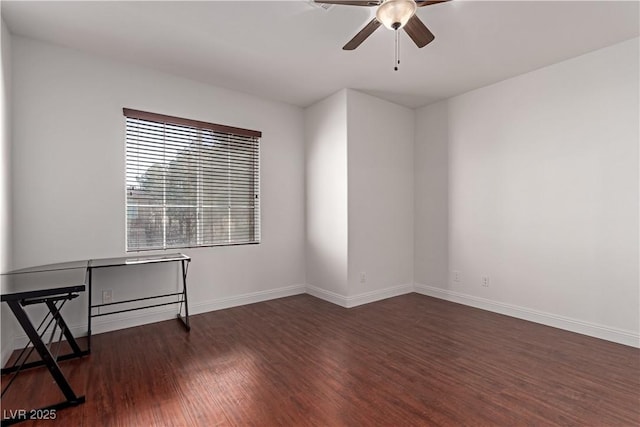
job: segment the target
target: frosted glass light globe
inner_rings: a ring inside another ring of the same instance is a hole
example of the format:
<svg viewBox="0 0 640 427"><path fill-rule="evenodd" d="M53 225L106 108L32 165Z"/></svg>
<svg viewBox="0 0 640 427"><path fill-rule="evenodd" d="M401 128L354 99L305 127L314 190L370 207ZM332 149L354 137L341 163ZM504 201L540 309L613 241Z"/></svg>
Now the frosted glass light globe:
<svg viewBox="0 0 640 427"><path fill-rule="evenodd" d="M393 30L397 30L405 26L408 21L415 13L417 6L414 0L387 0L378 7L376 14L376 18L387 28Z"/></svg>

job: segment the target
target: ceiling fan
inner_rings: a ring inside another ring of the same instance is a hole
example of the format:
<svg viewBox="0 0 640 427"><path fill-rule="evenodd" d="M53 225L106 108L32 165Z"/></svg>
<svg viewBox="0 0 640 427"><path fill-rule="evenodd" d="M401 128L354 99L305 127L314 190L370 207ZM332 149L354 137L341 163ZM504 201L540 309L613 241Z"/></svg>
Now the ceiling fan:
<svg viewBox="0 0 640 427"><path fill-rule="evenodd" d="M371 7L377 6L376 16L342 48L345 50L354 50L377 29L381 24L387 28L396 31L403 28L416 45L421 48L433 41L435 37L415 13L417 8L450 1L451 0L432 0L428 1L420 0L315 0L315 3Z"/></svg>

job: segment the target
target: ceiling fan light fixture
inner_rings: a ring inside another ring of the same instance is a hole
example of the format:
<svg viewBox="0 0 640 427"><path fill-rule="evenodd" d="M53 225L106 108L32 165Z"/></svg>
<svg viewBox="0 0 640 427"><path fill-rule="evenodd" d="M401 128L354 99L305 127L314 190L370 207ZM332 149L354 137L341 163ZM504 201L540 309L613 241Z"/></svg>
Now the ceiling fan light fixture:
<svg viewBox="0 0 640 427"><path fill-rule="evenodd" d="M408 21L415 14L417 7L415 0L385 0L378 8L376 12L376 19L382 23L387 28L393 30L397 30L405 26Z"/></svg>

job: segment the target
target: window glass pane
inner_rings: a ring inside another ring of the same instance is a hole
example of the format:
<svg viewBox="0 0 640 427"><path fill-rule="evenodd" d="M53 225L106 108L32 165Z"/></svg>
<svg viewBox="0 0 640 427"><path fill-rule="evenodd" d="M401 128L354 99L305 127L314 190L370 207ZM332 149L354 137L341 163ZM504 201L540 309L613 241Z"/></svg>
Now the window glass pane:
<svg viewBox="0 0 640 427"><path fill-rule="evenodd" d="M128 215L127 224L128 228L127 232L129 248L144 248L151 247L155 248L162 247L163 239L163 208L160 206L150 206L128 206L127 211Z"/></svg>
<svg viewBox="0 0 640 427"><path fill-rule="evenodd" d="M229 228L230 240L236 242L240 242L249 236L251 239L254 228L254 210L250 208L239 209L241 208L233 208L231 211Z"/></svg>
<svg viewBox="0 0 640 427"><path fill-rule="evenodd" d="M229 242L229 211L227 207L206 207L201 210L202 234L203 240L210 242L213 244L223 244Z"/></svg>
<svg viewBox="0 0 640 427"><path fill-rule="evenodd" d="M166 188L166 202L168 205L187 206L196 206L197 202L198 180L199 169L198 148L195 144L181 150L172 158L167 167L166 180L164 184Z"/></svg>
<svg viewBox="0 0 640 427"><path fill-rule="evenodd" d="M175 207L171 206L166 209L167 214L166 235L166 247L176 248L183 247L192 247L197 246L197 212L196 207Z"/></svg>

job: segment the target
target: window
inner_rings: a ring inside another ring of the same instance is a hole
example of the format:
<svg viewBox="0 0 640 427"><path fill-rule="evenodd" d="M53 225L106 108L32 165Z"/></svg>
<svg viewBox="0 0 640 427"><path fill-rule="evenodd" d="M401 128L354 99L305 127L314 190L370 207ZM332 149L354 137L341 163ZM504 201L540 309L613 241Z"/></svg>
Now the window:
<svg viewBox="0 0 640 427"><path fill-rule="evenodd" d="M259 144L260 132L127 109L123 109L126 120L126 214L127 251L260 243L259 187Z"/></svg>

